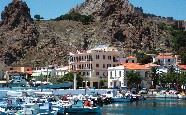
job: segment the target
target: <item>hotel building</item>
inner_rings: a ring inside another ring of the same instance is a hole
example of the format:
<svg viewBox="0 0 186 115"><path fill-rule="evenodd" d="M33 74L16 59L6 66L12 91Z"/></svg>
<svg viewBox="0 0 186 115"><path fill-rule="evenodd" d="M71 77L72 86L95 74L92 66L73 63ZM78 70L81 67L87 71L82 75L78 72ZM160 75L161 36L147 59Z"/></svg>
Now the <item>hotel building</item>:
<svg viewBox="0 0 186 115"><path fill-rule="evenodd" d="M107 81L107 68L110 67L114 67L119 65L120 64L118 60L116 59L120 56L120 52L117 49L113 47L109 47L108 45L101 45L99 46L94 48L87 51L82 52L78 51L75 53L70 53L69 56L69 67L71 72L76 72L80 73L83 77L84 78L83 87L85 87L85 83L88 86L97 88L101 88L100 83L101 80L103 80Z"/></svg>

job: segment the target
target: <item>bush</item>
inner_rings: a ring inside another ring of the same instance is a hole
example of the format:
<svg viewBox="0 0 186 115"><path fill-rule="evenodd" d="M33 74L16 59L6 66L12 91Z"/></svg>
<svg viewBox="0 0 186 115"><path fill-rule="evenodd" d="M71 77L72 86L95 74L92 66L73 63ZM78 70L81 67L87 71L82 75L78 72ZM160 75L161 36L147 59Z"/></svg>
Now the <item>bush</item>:
<svg viewBox="0 0 186 115"><path fill-rule="evenodd" d="M53 19L56 21L63 20L68 20L79 21L83 23L84 24L90 24L88 23L93 22L94 19L93 16L89 15L88 16L79 14L79 13L73 11L68 14L62 15L61 16L56 18L57 19Z"/></svg>

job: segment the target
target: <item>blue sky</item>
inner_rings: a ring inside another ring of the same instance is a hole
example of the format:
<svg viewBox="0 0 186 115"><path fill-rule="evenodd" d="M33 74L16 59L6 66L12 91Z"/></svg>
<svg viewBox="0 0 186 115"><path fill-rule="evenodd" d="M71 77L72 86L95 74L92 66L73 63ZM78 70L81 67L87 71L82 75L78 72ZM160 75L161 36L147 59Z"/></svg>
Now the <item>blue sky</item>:
<svg viewBox="0 0 186 115"><path fill-rule="evenodd" d="M185 11L186 5L186 0L128 0L135 6L142 7L146 13L152 13L158 15L158 16L173 17L176 19L182 20L186 20L186 9ZM39 14L42 16L46 19L52 19L63 14L67 12L72 8L86 0L23 0L26 1L28 5L31 10L32 18L34 14ZM4 8L4 6L5 6L12 0L0 0L0 11L1 13Z"/></svg>

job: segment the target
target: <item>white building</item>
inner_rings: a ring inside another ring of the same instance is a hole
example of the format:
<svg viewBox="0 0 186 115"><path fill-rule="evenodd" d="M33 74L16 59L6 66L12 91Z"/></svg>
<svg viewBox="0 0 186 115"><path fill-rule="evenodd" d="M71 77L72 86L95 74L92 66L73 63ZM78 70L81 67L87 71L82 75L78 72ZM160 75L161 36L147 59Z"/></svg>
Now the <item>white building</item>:
<svg viewBox="0 0 186 115"><path fill-rule="evenodd" d="M101 80L107 80L107 68L110 67L114 67L119 65L119 61L117 61L118 56L119 58L120 53L116 48L107 46L108 45L101 45L91 50L90 50L82 52L70 53L69 64L70 70L73 72L79 72L83 77L84 75L84 82L87 81L88 81L87 86L98 88L99 88L100 79ZM83 86L85 86L85 83L83 83Z"/></svg>
<svg viewBox="0 0 186 115"><path fill-rule="evenodd" d="M55 75L58 76L63 76L69 72L69 66L63 66L65 67L56 68L55 71Z"/></svg>
<svg viewBox="0 0 186 115"><path fill-rule="evenodd" d="M120 66L114 67L112 67L108 68L108 88L122 87L126 87L127 85L127 75L126 73L130 71L133 71L139 74L142 78L142 82L141 86L144 87L149 88L151 83L152 82L148 81L148 77L150 72L150 68L146 67L146 65L140 65L136 63L126 63Z"/></svg>
<svg viewBox="0 0 186 115"><path fill-rule="evenodd" d="M57 76L63 76L69 72L69 66L60 67L48 66L50 67L46 67L36 68L36 69L32 71L32 76L37 77L42 75L43 76L52 76L50 77L54 76L52 77Z"/></svg>
<svg viewBox="0 0 186 115"><path fill-rule="evenodd" d="M126 74L125 76L126 72L124 71L126 71L123 65L119 65L121 66L113 67L109 67L108 70L108 88L122 87L126 87L127 85L126 78Z"/></svg>
<svg viewBox="0 0 186 115"><path fill-rule="evenodd" d="M160 64L162 66L167 66L167 67L172 65L176 65L177 64L177 60L176 56L171 55L173 54L166 53L163 53L159 54L159 55L155 57L155 62L159 62L157 63Z"/></svg>

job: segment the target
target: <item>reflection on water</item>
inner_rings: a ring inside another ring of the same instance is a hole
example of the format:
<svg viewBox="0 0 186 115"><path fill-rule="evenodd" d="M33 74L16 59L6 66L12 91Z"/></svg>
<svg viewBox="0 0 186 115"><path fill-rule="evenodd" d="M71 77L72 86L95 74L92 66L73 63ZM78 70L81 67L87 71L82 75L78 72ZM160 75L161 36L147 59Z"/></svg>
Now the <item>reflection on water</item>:
<svg viewBox="0 0 186 115"><path fill-rule="evenodd" d="M117 104L105 105L102 109L102 111L103 115L186 115L186 100L168 99L149 99L147 100L138 102L128 103Z"/></svg>

